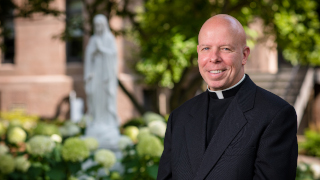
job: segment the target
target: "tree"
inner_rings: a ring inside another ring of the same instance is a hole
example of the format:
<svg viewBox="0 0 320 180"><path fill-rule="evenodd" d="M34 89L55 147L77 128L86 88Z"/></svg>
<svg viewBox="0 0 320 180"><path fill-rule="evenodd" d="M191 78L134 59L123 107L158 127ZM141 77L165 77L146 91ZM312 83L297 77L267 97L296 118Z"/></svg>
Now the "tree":
<svg viewBox="0 0 320 180"><path fill-rule="evenodd" d="M320 26L318 14L316 10L319 3L315 0L200 0L141 0L141 7L133 7L136 1L132 0L82 0L87 15L83 23L89 26L84 26L84 32L89 35L92 34L92 20L95 14L105 14L109 20L114 16L120 16L126 20L130 21L131 25L119 30L115 30L111 29L116 35L120 34L127 35L134 38L140 48L140 52L135 65L135 69L144 78L144 82L155 89L161 87L170 88L172 92L170 99L170 110L174 109L193 96L203 82L197 67L197 56L196 49L198 32L202 24L211 16L217 14L229 14L237 18L243 25L249 37L248 41L252 44L254 37L254 33L248 28L248 24L259 18L263 20L265 33L275 35L279 50L283 53L284 58L294 64L319 65L320 39ZM30 17L30 15L36 12L57 15L61 13L49 7L49 3L54 0L27 0L27 6L19 7L12 0L0 2L0 28L4 29L3 26L3 18L8 16L10 13L8 9L17 9L16 16ZM135 102L137 108L142 114L144 111L134 98L132 94L126 91L132 101ZM64 35L68 37L68 29L72 28L69 24ZM5 31L2 31L2 37Z"/></svg>
<svg viewBox="0 0 320 180"><path fill-rule="evenodd" d="M141 58L137 63L136 67L139 73L145 77L145 82L151 86L158 87L167 87L172 89L172 93L170 99L170 108L173 110L185 101L193 96L202 84L202 78L198 72L196 48L199 29L206 19L216 14L228 14L234 16L243 24L245 29L251 38L254 38L254 33L248 28L248 24L256 18L260 18L263 20L265 33L275 35L279 50L282 51L284 58L294 64L298 64L319 65L320 45L320 28L319 17L316 11L318 3L314 0L302 0L298 1L292 0L225 0L218 1L214 0L190 0L186 1L178 0L146 0L143 7L136 13L135 24L139 25L135 29L141 51Z"/></svg>
<svg viewBox="0 0 320 180"><path fill-rule="evenodd" d="M93 16L100 13L105 14L109 20L114 16L119 16L131 22L131 26L122 29L117 31L111 29L116 35L120 34L127 35L137 40L140 51L139 57L136 63L135 69L144 79L144 83L156 89L160 87L170 88L172 92L170 99L170 110L174 109L193 96L203 82L197 67L197 56L196 49L198 32L202 24L211 16L217 14L229 14L235 17L243 24L246 31L249 36L248 43L253 44L255 33L248 28L248 24L259 18L263 20L265 28L265 34L270 34L275 35L279 50L282 51L284 57L293 64L305 64L316 65L320 64L318 59L320 47L320 37L319 33L320 25L318 15L316 11L318 3L314 0L303 0L299 1L291 0L206 0L202 1L196 0L141 0L142 6L133 8L132 7L133 0L123 0L119 1L113 0L97 0L91 1L83 0L88 17L85 23L90 24L85 32L92 34L92 20ZM125 90L138 109L142 112L141 107L135 100L133 95Z"/></svg>

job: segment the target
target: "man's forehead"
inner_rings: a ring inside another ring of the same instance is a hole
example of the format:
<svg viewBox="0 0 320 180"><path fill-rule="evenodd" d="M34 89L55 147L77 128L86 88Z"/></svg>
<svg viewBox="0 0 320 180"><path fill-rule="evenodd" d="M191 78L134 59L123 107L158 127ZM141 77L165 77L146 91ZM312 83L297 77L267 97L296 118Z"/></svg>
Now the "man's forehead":
<svg viewBox="0 0 320 180"><path fill-rule="evenodd" d="M229 15L223 14L218 14L220 15L216 15L208 19L203 25L204 26L208 24L221 25L228 25L234 28L242 28L242 26L240 22L235 18Z"/></svg>
<svg viewBox="0 0 320 180"><path fill-rule="evenodd" d="M207 27L203 28L200 32L198 38L200 41L201 39L202 44L206 44L206 42L217 41L215 42L222 41L232 43L233 43L233 41L238 39L239 38L239 34L237 29L233 29L228 26L226 26L220 25L222 26Z"/></svg>
<svg viewBox="0 0 320 180"><path fill-rule="evenodd" d="M232 19L228 18L222 18L218 17L216 18L212 18L205 22L201 29L199 34L205 32L207 33L211 31L228 31L232 33L237 33L242 27L240 24L240 28L238 23Z"/></svg>
<svg viewBox="0 0 320 180"><path fill-rule="evenodd" d="M230 37L231 35L234 39L232 40L240 40L240 42L245 44L246 38L246 36L243 28L239 21L232 17L232 16L221 14L222 15L217 15L212 17L205 22L200 30L199 34L198 39L199 40L205 38L206 37L201 38L201 36L205 35L205 36L216 33Z"/></svg>

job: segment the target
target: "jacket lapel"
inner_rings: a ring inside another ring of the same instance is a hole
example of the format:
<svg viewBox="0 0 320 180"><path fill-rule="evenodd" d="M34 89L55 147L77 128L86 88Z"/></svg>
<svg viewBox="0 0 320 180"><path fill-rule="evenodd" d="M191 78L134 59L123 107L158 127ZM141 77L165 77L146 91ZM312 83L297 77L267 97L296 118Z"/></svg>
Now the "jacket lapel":
<svg viewBox="0 0 320 180"><path fill-rule="evenodd" d="M225 113L225 115L216 131L216 132L208 146L206 150L198 172L196 176L195 180L203 180L211 170L217 162L228 146L234 138L245 125L247 121L243 113L253 108L254 98L255 96L256 86L251 80L248 75L246 78L248 78L238 92L235 98L233 99Z"/></svg>
<svg viewBox="0 0 320 180"><path fill-rule="evenodd" d="M242 111L239 108L235 100L233 100L230 105L225 114L225 115L216 131L215 135L214 135L209 144L203 157L203 160L200 166L196 179L204 179L205 177L210 171L217 162L225 150L231 142L233 139L247 122L243 115Z"/></svg>
<svg viewBox="0 0 320 180"><path fill-rule="evenodd" d="M200 95L199 99L197 102L190 111L189 113L190 117L189 121L185 126L185 135L187 144L187 148L193 172L196 173L199 166L202 160L203 155L205 151L206 127L207 112L208 104L208 92L206 91Z"/></svg>

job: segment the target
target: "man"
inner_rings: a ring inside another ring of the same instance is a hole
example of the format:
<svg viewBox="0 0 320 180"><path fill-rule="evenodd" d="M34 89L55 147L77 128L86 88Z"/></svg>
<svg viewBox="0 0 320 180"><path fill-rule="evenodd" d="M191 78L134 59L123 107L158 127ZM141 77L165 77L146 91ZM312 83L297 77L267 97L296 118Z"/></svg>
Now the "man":
<svg viewBox="0 0 320 180"><path fill-rule="evenodd" d="M172 112L169 119L164 142L164 151L161 158L158 174L158 180L170 179L179 180L201 180L205 179L212 180L294 180L297 162L297 142L296 135L297 127L296 114L294 108L279 97L255 85L248 76L244 74L244 66L251 51L246 45L246 36L242 25L234 18L228 15L216 15L207 20L200 30L198 40L199 44L197 47L199 71L208 86L208 90L188 101Z"/></svg>

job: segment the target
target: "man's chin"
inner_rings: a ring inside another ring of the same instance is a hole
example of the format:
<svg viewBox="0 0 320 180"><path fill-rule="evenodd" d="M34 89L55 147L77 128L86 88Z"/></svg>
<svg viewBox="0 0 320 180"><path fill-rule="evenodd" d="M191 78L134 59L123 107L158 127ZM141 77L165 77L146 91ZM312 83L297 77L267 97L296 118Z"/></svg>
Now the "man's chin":
<svg viewBox="0 0 320 180"><path fill-rule="evenodd" d="M210 90L215 91L222 90L222 87L223 89L225 83L223 79L217 80L209 79L211 80L206 79L209 81L206 81L207 84L210 89Z"/></svg>
<svg viewBox="0 0 320 180"><path fill-rule="evenodd" d="M217 91L225 89L225 88L222 87L224 86L209 86L210 90L213 91Z"/></svg>

